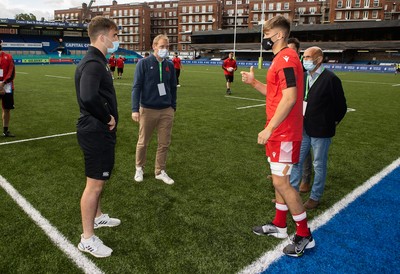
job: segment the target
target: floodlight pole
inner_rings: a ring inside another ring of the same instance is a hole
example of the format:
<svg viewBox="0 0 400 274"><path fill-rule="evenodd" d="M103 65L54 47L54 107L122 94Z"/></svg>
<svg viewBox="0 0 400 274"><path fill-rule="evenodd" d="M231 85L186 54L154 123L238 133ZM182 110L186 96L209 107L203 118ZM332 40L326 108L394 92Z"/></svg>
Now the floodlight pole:
<svg viewBox="0 0 400 274"><path fill-rule="evenodd" d="M264 0L263 0L262 5L262 12L261 21L260 34L261 32L260 54L258 65L258 68L261 69L262 69L263 62L262 53L263 50L262 45L262 41L264 36L263 33L263 28L265 20L264 17L265 4Z"/></svg>
<svg viewBox="0 0 400 274"><path fill-rule="evenodd" d="M235 0L235 16L234 25L235 23L234 28L234 38L233 53L233 57L236 61L236 38L237 22L237 0Z"/></svg>

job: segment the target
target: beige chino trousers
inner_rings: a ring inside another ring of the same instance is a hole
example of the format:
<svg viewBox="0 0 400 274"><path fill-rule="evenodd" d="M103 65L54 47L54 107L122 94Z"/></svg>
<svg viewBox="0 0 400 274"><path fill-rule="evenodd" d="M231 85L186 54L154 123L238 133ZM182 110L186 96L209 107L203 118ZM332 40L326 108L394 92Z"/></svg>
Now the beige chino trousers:
<svg viewBox="0 0 400 274"><path fill-rule="evenodd" d="M155 128L157 131L157 135L158 143L155 166L155 175L161 174L161 170L166 170L166 164L168 149L171 142L171 136L174 117L174 109L171 107L163 109L153 109L140 107L139 113L140 111L139 126L139 136L136 148L136 167L144 167L146 163L146 158L147 148Z"/></svg>

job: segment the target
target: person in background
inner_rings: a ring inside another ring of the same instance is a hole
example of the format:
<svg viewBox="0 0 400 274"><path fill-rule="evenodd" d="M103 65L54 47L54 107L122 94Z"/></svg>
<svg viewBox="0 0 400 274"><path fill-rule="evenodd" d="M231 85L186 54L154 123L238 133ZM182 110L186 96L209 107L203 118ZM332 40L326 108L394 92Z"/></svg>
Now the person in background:
<svg viewBox="0 0 400 274"><path fill-rule="evenodd" d="M303 171L302 180L300 184L299 191L302 193L307 193L309 192L311 188L310 184L311 182L312 170L312 161L311 150L307 155L304 162L303 167ZM288 47L294 49L300 57L300 41L296 38L289 38L288 41ZM301 62L302 60L302 55L300 58ZM306 71L304 68L302 70Z"/></svg>
<svg viewBox="0 0 400 274"><path fill-rule="evenodd" d="M146 163L146 158L147 148L152 136L154 130L157 129L158 139L158 143L155 166L155 179L160 180L169 185L174 184L174 180L167 175L166 170L167 154L171 142L171 138L173 122L176 109L177 89L176 75L174 65L166 59L168 55L169 41L167 35L157 35L153 41L153 47L154 53L138 62L134 76L134 82L132 90L132 121L139 123L139 135L136 148L136 169L134 179L137 182L142 182L144 174L144 167Z"/></svg>
<svg viewBox="0 0 400 274"><path fill-rule="evenodd" d="M123 72L124 66L124 62L126 61L126 57L125 59L124 57L120 55L118 59L117 57L116 63L117 69L117 77L118 79L122 79Z"/></svg>
<svg viewBox="0 0 400 274"><path fill-rule="evenodd" d="M9 131L9 126L11 113L11 109L14 109L14 88L15 68L14 61L12 55L4 52L2 46L3 41L1 41L0 46L0 98L2 101L2 113L3 133L3 137L14 137L16 136Z"/></svg>
<svg viewBox="0 0 400 274"><path fill-rule="evenodd" d="M325 185L327 172L328 151L337 126L344 117L347 111L347 106L341 81L334 73L324 68L323 63L324 58L322 50L318 47L311 47L305 50L303 57L303 66L308 71L304 73L305 87L303 106L304 122L303 136L301 145L299 162L293 166L292 174L290 179L291 185L297 189L302 175L302 167L307 155L312 147L314 172L315 174L311 192L309 199L304 203L304 207L308 210L316 208L319 204L322 197Z"/></svg>
<svg viewBox="0 0 400 274"><path fill-rule="evenodd" d="M226 81L226 85L227 91L226 89L226 94L231 95L231 84L234 80L234 73L237 69L237 64L235 58L234 60L234 56L233 52L230 52L227 58L223 61L222 68L224 71L224 73Z"/></svg>
<svg viewBox="0 0 400 274"><path fill-rule="evenodd" d="M315 247L315 241L308 226L307 215L298 192L290 185L290 179L292 168L299 160L303 123L302 108L303 88L303 69L297 53L287 47L288 38L290 34L290 21L283 16L279 15L268 20L263 27L264 38L261 44L265 50L272 50L274 57L271 65L267 73L267 85L255 79L253 66L249 72L241 72L243 82L250 85L266 97L266 126L258 135L258 143L265 146L272 177L272 182L275 189L275 216L273 220L263 225L253 227L253 232L258 235L273 236L277 238L287 238L287 215L289 210L296 225L296 232L291 243L283 249L284 254L295 257L303 256L305 250Z"/></svg>
<svg viewBox="0 0 400 274"><path fill-rule="evenodd" d="M95 228L118 226L122 222L118 219L112 218L102 212L100 204L100 198L106 181L110 179L114 164L115 155L116 133L118 118L117 101L112 78L107 63L106 54L114 52L118 47L118 27L114 22L107 18L95 16L88 25L88 33L91 43L86 54L77 66L75 74L75 84L77 99L80 110L80 115L77 125L77 138L84 155L85 164L86 186L81 198L81 210L83 233L78 248L81 252L87 252L96 257L107 257L111 255L113 250L104 244L94 233Z"/></svg>
<svg viewBox="0 0 400 274"><path fill-rule="evenodd" d="M181 59L179 57L177 52L175 52L172 61L173 62L176 73L177 87L179 87L181 86L179 81L180 73L182 68Z"/></svg>
<svg viewBox="0 0 400 274"><path fill-rule="evenodd" d="M115 55L116 54L112 53L108 61L109 67L110 67L110 71L112 76L113 81L114 79L114 75L116 66L116 62L117 58L116 60Z"/></svg>

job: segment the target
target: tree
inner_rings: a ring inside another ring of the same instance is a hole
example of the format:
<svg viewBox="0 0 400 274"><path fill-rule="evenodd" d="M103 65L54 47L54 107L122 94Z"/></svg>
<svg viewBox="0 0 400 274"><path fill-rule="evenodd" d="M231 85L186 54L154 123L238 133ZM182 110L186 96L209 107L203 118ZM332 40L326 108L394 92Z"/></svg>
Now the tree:
<svg viewBox="0 0 400 274"><path fill-rule="evenodd" d="M27 14L25 13L22 13L15 15L15 19L18 20L35 21L37 20L35 15L31 13Z"/></svg>

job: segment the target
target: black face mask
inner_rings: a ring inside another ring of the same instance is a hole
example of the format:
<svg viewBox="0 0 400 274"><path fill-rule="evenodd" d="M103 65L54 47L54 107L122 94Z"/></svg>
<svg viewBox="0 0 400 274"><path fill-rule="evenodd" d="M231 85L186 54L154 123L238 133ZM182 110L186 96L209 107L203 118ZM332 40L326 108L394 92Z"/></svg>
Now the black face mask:
<svg viewBox="0 0 400 274"><path fill-rule="evenodd" d="M263 49L266 50L271 50L274 44L273 40L272 42L272 37L273 37L279 33L277 33L275 34L269 38L267 38L263 39L262 44Z"/></svg>

